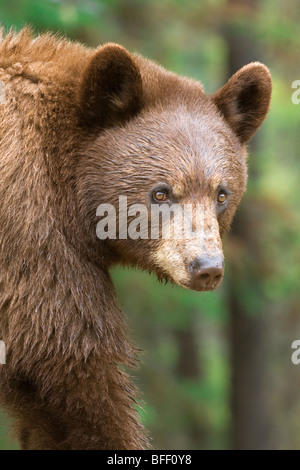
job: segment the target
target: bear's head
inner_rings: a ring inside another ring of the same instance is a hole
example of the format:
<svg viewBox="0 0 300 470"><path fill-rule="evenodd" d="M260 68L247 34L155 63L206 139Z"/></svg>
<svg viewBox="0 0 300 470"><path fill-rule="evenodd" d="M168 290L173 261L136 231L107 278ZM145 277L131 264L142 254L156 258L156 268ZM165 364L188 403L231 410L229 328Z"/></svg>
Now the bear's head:
<svg viewBox="0 0 300 470"><path fill-rule="evenodd" d="M272 85L269 71L263 64L256 62L247 65L234 74L220 90L209 96L205 94L200 83L168 72L154 63L136 55L132 55L121 46L110 44L97 49L83 74L79 94L81 121L89 136L83 146L79 169L77 193L82 216L88 221L88 229L100 251L104 244L111 261L136 266L156 273L159 278L173 281L182 286L200 291L212 290L219 285L223 277L224 265L221 237L229 228L246 186L247 174L245 145L264 120L269 107Z"/></svg>

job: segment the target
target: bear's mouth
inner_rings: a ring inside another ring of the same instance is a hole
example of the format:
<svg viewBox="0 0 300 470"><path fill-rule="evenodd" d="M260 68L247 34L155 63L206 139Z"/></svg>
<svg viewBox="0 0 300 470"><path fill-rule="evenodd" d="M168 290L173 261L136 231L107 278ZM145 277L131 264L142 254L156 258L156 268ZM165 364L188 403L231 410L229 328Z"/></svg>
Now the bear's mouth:
<svg viewBox="0 0 300 470"><path fill-rule="evenodd" d="M221 284L223 279L223 275L219 275L214 281L208 282L200 282L191 278L187 280L183 280L175 279L168 273L160 270L155 273L156 274L158 281L165 284L169 283L173 285L177 285L186 289L201 292L208 292L216 290Z"/></svg>
<svg viewBox="0 0 300 470"><path fill-rule="evenodd" d="M191 281L191 282L173 282L176 283L178 285L187 289L196 291L201 292L208 292L216 290L221 284L222 280L222 278L217 282L216 283L209 285L211 284L206 285L200 284L196 282Z"/></svg>
<svg viewBox="0 0 300 470"><path fill-rule="evenodd" d="M224 276L224 259L222 253L217 256L197 256L192 261L188 261L176 269L176 264L170 264L170 271L160 266L156 266L156 274L159 281L167 283L167 281L187 289L202 292L213 291L220 286Z"/></svg>

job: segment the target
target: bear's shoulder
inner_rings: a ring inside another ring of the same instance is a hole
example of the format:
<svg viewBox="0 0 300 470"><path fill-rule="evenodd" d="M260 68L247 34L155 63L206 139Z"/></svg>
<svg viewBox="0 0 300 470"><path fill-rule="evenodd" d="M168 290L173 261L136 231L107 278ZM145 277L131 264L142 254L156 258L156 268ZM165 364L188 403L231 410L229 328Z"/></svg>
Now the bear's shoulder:
<svg viewBox="0 0 300 470"><path fill-rule="evenodd" d="M79 43L72 42L55 34L45 33L35 37L31 29L26 27L17 33L12 31L5 35L2 30L0 38L0 70L3 76L8 75L26 79L34 83L40 81L46 82L51 80L55 83L55 80L67 80L75 77L84 66L93 52L92 50Z"/></svg>

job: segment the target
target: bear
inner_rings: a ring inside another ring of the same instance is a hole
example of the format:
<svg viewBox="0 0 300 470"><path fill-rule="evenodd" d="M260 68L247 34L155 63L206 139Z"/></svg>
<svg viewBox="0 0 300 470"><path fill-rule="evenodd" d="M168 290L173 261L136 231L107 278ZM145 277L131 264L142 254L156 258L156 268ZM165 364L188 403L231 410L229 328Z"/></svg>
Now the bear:
<svg viewBox="0 0 300 470"><path fill-rule="evenodd" d="M6 350L5 364L0 365L0 404L13 416L16 433L22 449L73 450L137 450L150 448L148 434L138 419L139 393L124 370L137 366L137 350L128 339L124 315L118 304L109 270L116 264L131 266L154 273L159 278L199 292L215 289L223 281L224 265L221 237L227 231L246 188L247 174L247 143L266 117L270 104L272 84L269 69L259 62L250 63L239 70L215 93L208 95L200 82L168 71L156 63L113 43L104 44L95 49L46 33L36 37L28 27L18 32L8 32L0 40L0 81L4 84L5 98L1 101L0 204L1 261L0 280L0 340L4 342ZM178 239L174 237L98 237L99 205L108 204L116 208L118 218L119 196L126 197L127 204L171 208L175 205L198 204L203 208L201 236Z"/></svg>

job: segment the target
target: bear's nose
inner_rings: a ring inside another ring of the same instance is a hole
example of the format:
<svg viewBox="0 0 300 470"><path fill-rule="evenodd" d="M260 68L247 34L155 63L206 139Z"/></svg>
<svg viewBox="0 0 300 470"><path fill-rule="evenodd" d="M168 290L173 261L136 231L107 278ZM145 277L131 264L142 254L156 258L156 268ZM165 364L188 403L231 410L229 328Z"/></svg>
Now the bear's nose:
<svg viewBox="0 0 300 470"><path fill-rule="evenodd" d="M194 289L203 291L215 289L220 283L223 277L224 273L224 263L222 257L197 257L189 263L189 270L191 274L193 287Z"/></svg>

